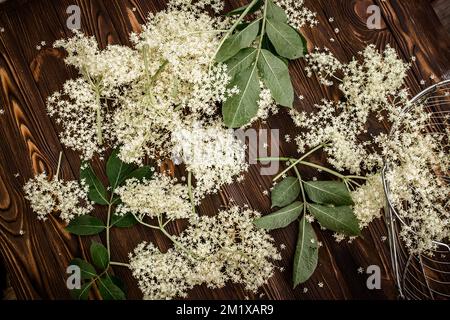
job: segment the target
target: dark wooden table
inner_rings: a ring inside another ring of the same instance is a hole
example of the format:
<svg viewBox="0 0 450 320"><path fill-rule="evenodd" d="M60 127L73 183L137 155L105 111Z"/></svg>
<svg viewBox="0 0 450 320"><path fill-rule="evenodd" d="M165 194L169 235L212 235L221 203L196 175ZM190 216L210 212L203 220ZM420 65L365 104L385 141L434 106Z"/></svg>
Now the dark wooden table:
<svg viewBox="0 0 450 320"><path fill-rule="evenodd" d="M22 186L33 175L43 171L54 172L62 145L57 136L58 128L45 112L45 100L52 92L60 90L65 80L77 76L74 71L63 64L61 52L51 48L54 40L71 35L66 26L67 6L77 3L82 13L82 30L96 37L102 46L111 43L129 44L128 35L130 31L138 31L149 11L154 12L164 7L165 0L12 0L0 6L0 27L5 29L0 34L0 70L1 92L0 108L6 111L0 118L0 252L16 295L21 299L60 299L70 297L66 285L66 266L73 257L87 257L89 243L96 237L79 239L64 232L64 225L54 218L44 223L38 221L23 197ZM345 62L371 42L381 49L390 43L407 62L413 54L418 59L413 64L407 82L413 94L422 90L421 79L430 84L450 75L450 45L449 36L440 24L428 0L371 1L367 0L306 0L306 4L318 14L319 26L313 29L305 28L303 32L307 38L310 50L315 46L329 48ZM317 230L324 245L320 252L319 267L310 281L293 290L291 280L291 267L297 229L296 225L273 233L278 242L286 245L280 265L285 267L285 272L278 272L261 291L265 299L393 299L397 296L390 267L390 261L387 241L382 241L388 233L381 219L364 231L364 239L359 239L350 244L345 243L337 244L330 233ZM200 209L201 214L213 214L233 200L240 205L246 204L265 213L270 213L270 199L261 193L271 187L271 177L260 177L258 166L252 166L244 183L225 187L218 195L206 199ZM321 87L315 78L307 78L304 71L304 60L292 63L291 71L297 95L305 95L305 100L296 99L295 108L309 110L324 97L333 98L337 92ZM163 248L168 246L160 235L137 227L130 230L115 231L112 235L112 258L117 261L126 261L128 252L143 240L155 241ZM260 295L246 292L239 286L230 285L220 290L210 290L205 287L195 288L188 296L194 299L259 299ZM370 265L380 265L382 274L382 290L368 290L366 286L367 275L358 273L358 267L366 268ZM65 179L78 179L79 157L74 152L64 149L65 160L62 167L62 174ZM284 111L266 124L256 124L261 127L280 128L282 134L295 134L295 128ZM368 6L374 4L381 6L382 25L380 30L369 30L366 25ZM121 268L114 268L114 272L126 282L129 298L140 299L141 294L130 272ZM286 143L281 146L283 155L296 155L295 145ZM246 2L234 0L227 1L230 8ZM42 41L48 43L40 51L36 47ZM97 172L102 172L100 162L95 162ZM173 226L171 232L179 232L181 227ZM98 211L99 217L105 217L105 212ZM334 16L334 23L328 20Z"/></svg>

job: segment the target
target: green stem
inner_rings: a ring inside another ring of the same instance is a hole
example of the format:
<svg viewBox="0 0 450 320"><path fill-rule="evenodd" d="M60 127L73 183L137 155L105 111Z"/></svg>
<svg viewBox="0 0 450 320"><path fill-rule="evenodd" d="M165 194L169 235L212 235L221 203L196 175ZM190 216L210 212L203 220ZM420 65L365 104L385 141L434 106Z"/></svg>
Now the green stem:
<svg viewBox="0 0 450 320"><path fill-rule="evenodd" d="M59 154L58 163L56 172L55 177L57 181L59 176L62 160L63 152L61 151Z"/></svg>
<svg viewBox="0 0 450 320"><path fill-rule="evenodd" d="M197 258L196 254L191 251L187 249L180 243L169 233L166 231L162 225L161 224L159 230L169 239L173 242L175 246L176 246L193 258L195 259Z"/></svg>
<svg viewBox="0 0 450 320"><path fill-rule="evenodd" d="M368 180L368 178L366 177L358 176L354 175L350 175L345 177L348 179L353 179L364 180Z"/></svg>
<svg viewBox="0 0 450 320"><path fill-rule="evenodd" d="M145 90L148 95L150 99L152 104L156 104L156 101L151 90L151 88L153 81L152 77L150 75L149 66L148 47L146 44L143 49L144 69L144 71L146 79Z"/></svg>
<svg viewBox="0 0 450 320"><path fill-rule="evenodd" d="M273 179L273 181L275 181L279 179L286 173L293 168L294 168L302 161L308 157L312 154L325 146L325 144L322 144L318 146L311 150L300 158L294 162L287 168Z"/></svg>
<svg viewBox="0 0 450 320"><path fill-rule="evenodd" d="M126 263L117 262L113 261L110 261L110 265L120 266L130 268L130 265Z"/></svg>
<svg viewBox="0 0 450 320"><path fill-rule="evenodd" d="M168 60L164 60L163 62L156 72L151 78L151 85L153 86L155 81L158 77L168 64L169 62Z"/></svg>
<svg viewBox="0 0 450 320"><path fill-rule="evenodd" d="M303 215L307 214L306 213L307 205L308 203L306 199L306 196L303 184L302 176L301 176L299 171L297 167L295 166L294 165L294 170L299 180L300 186L303 202Z"/></svg>
<svg viewBox="0 0 450 320"><path fill-rule="evenodd" d="M343 180L347 179L346 178L345 176L335 171L320 165L313 163L305 161L301 161L297 164L299 164L310 167L326 172L339 178Z"/></svg>
<svg viewBox="0 0 450 320"><path fill-rule="evenodd" d="M274 161L294 161L298 160L293 158L279 157L267 157L265 158L256 158L256 160L261 162Z"/></svg>
<svg viewBox="0 0 450 320"><path fill-rule="evenodd" d="M196 213L196 209L193 195L192 188L192 174L189 170L188 175L188 192L191 204L192 209L192 213L194 214Z"/></svg>
<svg viewBox="0 0 450 320"><path fill-rule="evenodd" d="M213 61L225 42L232 34L238 26L250 11L257 3L260 0L253 0L247 7L246 9L237 20L224 36L221 40L218 46L216 51L213 56Z"/></svg>
<svg viewBox="0 0 450 320"><path fill-rule="evenodd" d="M97 136L98 144L101 145L103 144L102 129L102 124L101 105L101 96L98 87L96 89L96 103L97 107L96 112L96 122Z"/></svg>
<svg viewBox="0 0 450 320"><path fill-rule="evenodd" d="M157 226L151 225L144 222L133 213L132 214L137 221L142 225L148 227L152 229L157 229L157 230L161 229Z"/></svg>
<svg viewBox="0 0 450 320"><path fill-rule="evenodd" d="M110 249L110 241L111 215L113 201L113 193L108 204L107 220L106 231L106 239L107 249L109 260L111 256Z"/></svg>

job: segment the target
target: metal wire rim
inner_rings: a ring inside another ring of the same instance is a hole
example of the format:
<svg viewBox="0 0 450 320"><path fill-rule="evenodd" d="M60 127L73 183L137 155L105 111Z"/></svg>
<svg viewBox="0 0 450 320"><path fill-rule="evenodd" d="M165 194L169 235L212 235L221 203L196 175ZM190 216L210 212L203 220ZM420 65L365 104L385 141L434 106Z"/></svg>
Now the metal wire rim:
<svg viewBox="0 0 450 320"><path fill-rule="evenodd" d="M382 174L383 185L386 198L385 219L388 230L391 260L398 290L401 298L410 299L450 299L450 283L448 280L450 273L450 261L447 255L450 251L449 244L438 241L433 241L435 248L432 253L437 255L435 259L423 254L411 254L405 246L403 241L399 235L399 231L408 224L399 214L392 202L390 190L386 175L390 168L389 163L385 158ZM410 100L410 104L401 111L405 114L409 113L413 107L423 103L425 108L430 111L431 128L439 130L431 134L443 135L447 132L438 132L442 125L447 126L447 117L450 112L450 110L433 110L437 107L444 106L448 107L450 99L450 80L445 80L424 90ZM396 131L401 130L401 125L397 123L392 126L390 134L392 135ZM443 119L443 122L433 123L437 120ZM450 178L443 176L446 181L450 181ZM417 234L414 230L413 233Z"/></svg>
<svg viewBox="0 0 450 320"><path fill-rule="evenodd" d="M394 213L396 217L402 224L406 226L408 225L400 216L391 201L388 183L386 177L386 173L389 168L388 164L385 159L384 165L382 171L382 178L384 190L387 202L390 210ZM448 85L450 85L450 79L443 81L432 86L424 90L418 94L410 100L410 104L413 105L419 101L428 94L435 91L441 87ZM446 247L450 253L450 245L442 242L433 240L432 242L436 245ZM394 124L391 129L390 134L396 131L398 128L396 124ZM405 107L402 113L406 113L410 111L411 107Z"/></svg>

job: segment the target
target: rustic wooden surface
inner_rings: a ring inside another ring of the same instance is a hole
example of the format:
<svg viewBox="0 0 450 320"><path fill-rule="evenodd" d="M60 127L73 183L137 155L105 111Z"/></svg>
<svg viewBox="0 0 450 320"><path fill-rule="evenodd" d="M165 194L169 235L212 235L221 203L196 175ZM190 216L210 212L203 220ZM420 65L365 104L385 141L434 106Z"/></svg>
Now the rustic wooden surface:
<svg viewBox="0 0 450 320"><path fill-rule="evenodd" d="M81 239L68 234L59 220L51 219L45 223L38 222L23 197L22 186L33 175L42 171L55 172L59 151L64 150L62 176L66 179L78 178L79 158L74 152L64 149L58 138L58 127L47 115L45 109L45 100L52 92L60 90L65 80L76 76L76 72L63 64L61 52L49 46L57 39L69 36L71 32L66 28L67 7L72 4L78 4L82 12L82 30L95 36L103 48L108 43L129 44L128 35L130 31L138 31L148 13L164 8L165 0L19 0L0 5L0 28L5 28L0 34L0 71L1 93L0 107L6 111L0 118L0 253L18 299L69 299L69 293L65 286L65 269L72 257L87 257L89 245L95 237ZM407 62L413 54L416 58L407 81L413 94L425 87L419 83L423 80L430 84L450 75L450 46L449 36L439 22L429 2L425 0L372 1L368 0L306 0L306 5L318 13L319 26L312 30L307 28L303 30L311 50L314 46L330 48L342 61L348 60L368 44L373 43L382 48L390 43ZM278 272L261 291L262 296L245 292L240 286L230 285L220 290L210 290L204 287L195 288L188 296L193 299L309 299L395 299L397 295L391 271L387 241L381 240L388 235L383 221L378 220L363 232L364 238L348 243L336 244L330 232L317 230L324 245L320 252L319 267L310 281L293 290L291 282L291 267L297 229L295 225L272 233L278 242L286 245L280 265L286 268L284 272ZM252 166L244 183L225 187L218 195L206 199L200 209L201 214L213 214L233 201L241 205L247 204L265 213L270 213L270 199L261 192L271 187L271 177L260 177L258 166ZM303 59L293 63L291 68L296 94L305 96L304 100L296 100L296 108L309 110L324 97L337 97L337 92L320 86L316 79L309 79L305 76ZM143 240L155 241L163 248L168 246L160 234L137 227L132 229L114 231L112 235L112 258L116 261L126 261L128 252ZM370 265L380 265L382 273L382 290L367 290L366 275L356 272L359 267L365 268ZM281 128L281 136L295 133L295 128L284 111L259 127ZM382 30L369 30L366 25L367 7L372 4L380 5L382 14ZM141 294L129 271L118 267L113 271L125 281L130 299L141 299ZM285 143L281 146L283 155L296 155L295 145ZM246 2L233 0L227 2L230 8ZM35 49L43 40L48 44L40 50ZM181 226L171 226L171 232L180 232ZM100 162L96 161L95 167L98 172L102 171ZM311 177L316 173L305 171L305 176ZM105 218L105 212L99 211L97 216ZM319 155L315 160L324 161ZM99 298L95 292L91 298ZM328 20L334 16L334 23Z"/></svg>

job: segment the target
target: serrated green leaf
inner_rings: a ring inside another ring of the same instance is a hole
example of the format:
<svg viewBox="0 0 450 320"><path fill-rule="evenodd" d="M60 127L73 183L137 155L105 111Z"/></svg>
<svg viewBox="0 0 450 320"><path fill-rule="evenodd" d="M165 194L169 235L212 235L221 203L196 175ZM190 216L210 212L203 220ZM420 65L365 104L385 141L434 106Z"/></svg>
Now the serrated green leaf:
<svg viewBox="0 0 450 320"><path fill-rule="evenodd" d="M268 230L272 230L286 227L293 222L299 217L302 212L303 208L303 203L297 201L288 206L281 209L273 213L260 218L254 221L254 225L259 228Z"/></svg>
<svg viewBox="0 0 450 320"><path fill-rule="evenodd" d="M264 83L271 92L272 95L277 104L292 108L294 100L294 92L288 68L284 62L269 51L262 48L258 61L258 68L262 79Z"/></svg>
<svg viewBox="0 0 450 320"><path fill-rule="evenodd" d="M293 278L294 288L300 284L305 282L311 277L315 270L317 266L318 262L318 251L319 249L317 237L314 230L312 226L306 219L304 216L299 223L299 230L298 237L294 259L293 272Z"/></svg>
<svg viewBox="0 0 450 320"><path fill-rule="evenodd" d="M255 48L244 48L238 53L230 59L226 61L228 68L228 72L233 80L238 74L247 69L251 67L255 62L257 52Z"/></svg>
<svg viewBox="0 0 450 320"><path fill-rule="evenodd" d="M105 227L102 221L95 217L87 215L83 215L72 220L66 228L66 230L73 234L78 235L94 235L99 233L103 231Z"/></svg>
<svg viewBox="0 0 450 320"><path fill-rule="evenodd" d="M337 206L348 206L354 204L350 194L347 187L344 182L334 181L312 181L310 182L304 182L305 190L310 200L318 204L331 204Z"/></svg>
<svg viewBox="0 0 450 320"><path fill-rule="evenodd" d="M135 218L131 213L129 213L122 216L116 215L117 214L112 215L111 220L111 226L122 228L128 228L133 226L137 224L138 222Z"/></svg>
<svg viewBox="0 0 450 320"><path fill-rule="evenodd" d="M277 21L268 18L267 23L267 34L271 42L274 46L276 50L279 55L292 60L297 59L304 56L305 53L306 41L297 31L287 24Z"/></svg>
<svg viewBox="0 0 450 320"><path fill-rule="evenodd" d="M106 277L99 278L98 281L98 287L101 295L104 300L125 300L125 295L123 291L115 284L113 282L109 276L104 276Z"/></svg>
<svg viewBox="0 0 450 320"><path fill-rule="evenodd" d="M71 261L69 265L74 265L79 267L80 269L80 273L81 279L86 280L92 279L93 278L97 275L96 272L95 268L88 262L79 258L76 258Z"/></svg>
<svg viewBox="0 0 450 320"><path fill-rule="evenodd" d="M258 111L258 101L261 90L259 82L259 77L257 73L256 63L253 66L243 71L235 77L235 79L230 83L230 87L238 87L240 91L239 93L228 98L223 105L222 111L225 125L230 128L239 128L249 123L251 119L257 115Z"/></svg>
<svg viewBox="0 0 450 320"><path fill-rule="evenodd" d="M225 14L225 16L241 15L247 8L249 6L247 5L240 7L233 10ZM264 1L265 0L258 0L249 11L248 14L250 14L254 13L259 9L260 9Z"/></svg>
<svg viewBox="0 0 450 320"><path fill-rule="evenodd" d="M97 242L93 242L90 247L90 253L92 261L95 266L102 271L106 270L108 268L109 264L109 257L107 249L101 244Z"/></svg>
<svg viewBox="0 0 450 320"><path fill-rule="evenodd" d="M329 230L349 236L359 236L361 233L358 220L355 215L351 206L330 207L316 204L309 204L308 207L309 212L317 219L321 226Z"/></svg>
<svg viewBox="0 0 450 320"><path fill-rule="evenodd" d="M283 23L287 23L288 21L288 17L284 9L274 3L273 0L268 0L267 7L267 18L276 21Z"/></svg>
<svg viewBox="0 0 450 320"><path fill-rule="evenodd" d="M300 193L300 188L299 179L292 177L287 177L276 185L274 187L271 194L272 207L284 207L290 204L295 201L298 197Z"/></svg>
<svg viewBox="0 0 450 320"><path fill-rule="evenodd" d="M215 58L218 63L224 62L232 57L238 53L242 49L250 46L254 41L258 35L260 27L260 23L261 19L258 19L249 24L246 28L241 31L239 31L230 37L223 43Z"/></svg>
<svg viewBox="0 0 450 320"><path fill-rule="evenodd" d="M119 149L113 151L108 159L106 166L106 171L107 175L111 188L112 192L125 181L125 178L132 172L136 169L135 165L125 163L118 157Z"/></svg>
<svg viewBox="0 0 450 320"><path fill-rule="evenodd" d="M82 285L81 285L80 289L74 289L70 290L70 294L73 299L78 300L88 300L90 290L92 286L92 282L89 282Z"/></svg>
<svg viewBox="0 0 450 320"><path fill-rule="evenodd" d="M90 200L100 205L108 205L108 198L106 189L95 174L90 164L86 163L82 165L80 175L80 180L84 180L87 185L89 189L88 195Z"/></svg>

